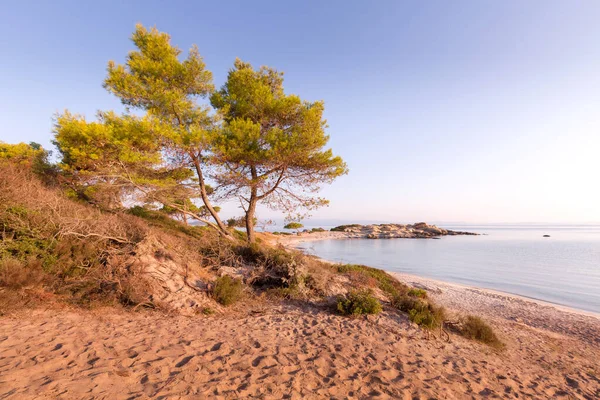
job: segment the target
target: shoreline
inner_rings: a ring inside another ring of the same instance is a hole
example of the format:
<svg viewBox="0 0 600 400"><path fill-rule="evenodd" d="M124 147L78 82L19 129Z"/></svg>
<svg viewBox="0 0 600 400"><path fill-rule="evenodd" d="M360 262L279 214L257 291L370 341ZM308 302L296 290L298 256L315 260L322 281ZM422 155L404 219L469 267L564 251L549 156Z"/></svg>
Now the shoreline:
<svg viewBox="0 0 600 400"><path fill-rule="evenodd" d="M544 307L551 307L563 312L582 315L596 318L600 320L600 313L576 308L535 298L494 289L442 280L425 276L417 275L408 273L386 270L386 272L403 280L411 280L411 279L420 284L426 282L434 285L461 288L463 290L480 291L490 295L508 297L526 302L531 302Z"/></svg>
<svg viewBox="0 0 600 400"><path fill-rule="evenodd" d="M503 296L515 300L533 303L540 307L550 307L555 309L560 312L574 314L594 318L600 321L600 312L589 311L536 298L500 290L442 280L435 278L396 271L384 270L388 273L404 281L408 280L412 280L419 285L425 285L450 288L452 287L465 291L477 291L489 296ZM326 231L307 234L284 236L283 237L275 236L275 243L291 249L305 251L305 249L297 247L299 243L307 243L316 241L327 240L360 239L360 238L351 237L343 232L336 232ZM339 261L327 260L312 254L306 253L324 262L338 265Z"/></svg>

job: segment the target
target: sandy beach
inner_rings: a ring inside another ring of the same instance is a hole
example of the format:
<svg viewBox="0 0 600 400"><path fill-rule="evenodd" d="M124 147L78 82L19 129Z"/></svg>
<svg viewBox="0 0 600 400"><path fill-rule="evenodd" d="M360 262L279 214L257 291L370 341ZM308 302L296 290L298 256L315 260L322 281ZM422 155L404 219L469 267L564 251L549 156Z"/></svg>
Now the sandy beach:
<svg viewBox="0 0 600 400"><path fill-rule="evenodd" d="M513 296L396 273L398 278L412 285L426 288L432 297L455 315L472 312L487 319L507 346L501 351L451 334L449 342L431 336L395 312L387 310L377 317L352 319L334 315L327 309L302 305L263 304L219 316L184 317L154 312L135 312L106 309L87 311L58 308L18 312L0 317L0 399L107 399L260 398L264 399L377 398L568 398L591 399L600 397L600 319Z"/></svg>

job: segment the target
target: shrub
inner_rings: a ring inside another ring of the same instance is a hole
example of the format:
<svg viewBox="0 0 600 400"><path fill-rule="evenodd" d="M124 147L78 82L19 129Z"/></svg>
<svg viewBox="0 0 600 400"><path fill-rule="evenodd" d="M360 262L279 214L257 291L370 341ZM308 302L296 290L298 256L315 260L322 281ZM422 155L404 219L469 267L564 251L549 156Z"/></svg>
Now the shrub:
<svg viewBox="0 0 600 400"><path fill-rule="evenodd" d="M338 273L354 274L359 273L369 278L376 280L379 288L387 295L390 300L403 295L406 294L409 288L404 284L400 282L384 271L379 269L361 265L345 264L343 265L338 265L337 268ZM369 282L369 280L365 280L365 282Z"/></svg>
<svg viewBox="0 0 600 400"><path fill-rule="evenodd" d="M494 347L502 347L503 344L494 333L492 328L479 317L468 315L461 323L458 333L466 338L476 340Z"/></svg>
<svg viewBox="0 0 600 400"><path fill-rule="evenodd" d="M240 299L243 291L243 285L240 279L235 279L227 275L224 275L216 280L213 291L213 296L217 302L225 306L232 304Z"/></svg>
<svg viewBox="0 0 600 400"><path fill-rule="evenodd" d="M25 261L18 260L13 258L0 259L0 287L5 287L13 289L18 289L25 286L33 286L40 283L44 278L41 262L33 257Z"/></svg>
<svg viewBox="0 0 600 400"><path fill-rule="evenodd" d="M427 298L427 293L425 290L416 288L411 288L408 292L408 296L410 296L420 298Z"/></svg>
<svg viewBox="0 0 600 400"><path fill-rule="evenodd" d="M420 326L427 329L434 329L440 327L445 318L445 312L444 308L425 301L421 298L415 296L405 295L395 297L392 301L392 305L402 311L408 313L410 321L415 323Z"/></svg>
<svg viewBox="0 0 600 400"><path fill-rule="evenodd" d="M312 228L310 232L312 233L319 232L325 232L325 229L324 229L320 227L318 228Z"/></svg>
<svg viewBox="0 0 600 400"><path fill-rule="evenodd" d="M237 248L237 254L242 258L246 265L251 263L254 267L249 281L253 286L265 288L276 287L291 287L299 285L304 273L304 260L305 256L299 252L290 251L282 247L273 248L259 245L255 243L249 246L241 246Z"/></svg>
<svg viewBox="0 0 600 400"><path fill-rule="evenodd" d="M378 299L374 297L370 290L361 290L359 291L351 291L345 296L339 297L337 303L337 311L341 314L355 316L366 314L378 314L383 309Z"/></svg>
<svg viewBox="0 0 600 400"><path fill-rule="evenodd" d="M440 327L443 322L445 318L445 311L443 307L437 306L427 303L419 302L416 306L409 311L409 319L413 322L422 327L428 329L434 329Z"/></svg>

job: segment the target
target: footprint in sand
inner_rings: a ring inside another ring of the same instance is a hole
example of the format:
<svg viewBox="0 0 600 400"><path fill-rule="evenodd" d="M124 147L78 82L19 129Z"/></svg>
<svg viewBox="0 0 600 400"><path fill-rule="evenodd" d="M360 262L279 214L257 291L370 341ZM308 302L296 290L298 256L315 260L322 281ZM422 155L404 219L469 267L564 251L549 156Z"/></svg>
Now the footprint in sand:
<svg viewBox="0 0 600 400"><path fill-rule="evenodd" d="M184 366L195 356L191 355L193 356L187 356L185 357L174 366L177 368L179 368Z"/></svg>

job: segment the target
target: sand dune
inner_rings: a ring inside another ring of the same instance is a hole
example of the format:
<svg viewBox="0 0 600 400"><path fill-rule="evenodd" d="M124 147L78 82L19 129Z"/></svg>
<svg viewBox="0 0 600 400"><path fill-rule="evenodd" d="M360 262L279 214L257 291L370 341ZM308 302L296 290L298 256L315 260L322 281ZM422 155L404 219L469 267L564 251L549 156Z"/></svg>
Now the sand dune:
<svg viewBox="0 0 600 400"><path fill-rule="evenodd" d="M0 398L120 399L137 398L175 399L184 398L261 399L374 398L523 398L597 398L600 394L599 347L573 334L546 331L500 317L492 322L507 345L506 351L498 352L486 346L453 335L450 344L440 340L427 340L425 334L396 313L384 312L381 316L368 319L351 319L333 315L322 309L277 306L264 313L210 317L167 316L156 312L131 312L108 310L92 312L59 310L33 311L2 317L0 328Z"/></svg>

